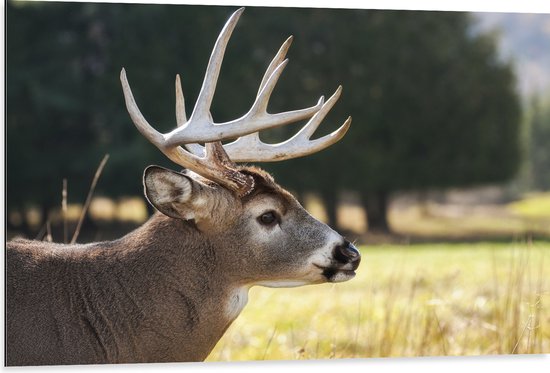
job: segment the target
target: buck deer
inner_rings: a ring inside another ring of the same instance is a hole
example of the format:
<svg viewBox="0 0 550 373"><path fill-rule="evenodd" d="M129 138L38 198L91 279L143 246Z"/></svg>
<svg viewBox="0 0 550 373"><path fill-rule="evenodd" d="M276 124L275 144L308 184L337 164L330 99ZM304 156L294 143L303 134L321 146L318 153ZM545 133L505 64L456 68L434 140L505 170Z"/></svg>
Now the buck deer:
<svg viewBox="0 0 550 373"><path fill-rule="evenodd" d="M127 109L138 130L170 159L187 170L181 173L154 166L146 168L143 179L145 196L158 211L145 224L118 240L78 245L66 245L18 239L7 243L7 279L6 336L8 365L42 365L108 363L203 361L247 302L248 292L251 286L288 287L327 282L341 282L353 278L360 261L360 254L354 246L326 225L310 216L291 194L277 184L269 174L256 167L237 166L235 162L274 161L302 156L318 151L338 141L349 128L351 117L334 133L314 140L309 138L340 96L341 86L329 100L305 109L274 114L265 112L269 97L288 60L284 59L292 38L286 40L267 69L255 101L247 114L231 122L214 124L209 111L227 42L242 12L242 7L230 17L215 43L201 90L191 116L186 118L180 79L176 76L176 106L177 128L166 134L159 133L149 124L138 109L123 69L121 79ZM258 131L309 118L307 123L293 138L278 144L267 144L260 141ZM236 138L233 142L223 145L220 141Z"/></svg>

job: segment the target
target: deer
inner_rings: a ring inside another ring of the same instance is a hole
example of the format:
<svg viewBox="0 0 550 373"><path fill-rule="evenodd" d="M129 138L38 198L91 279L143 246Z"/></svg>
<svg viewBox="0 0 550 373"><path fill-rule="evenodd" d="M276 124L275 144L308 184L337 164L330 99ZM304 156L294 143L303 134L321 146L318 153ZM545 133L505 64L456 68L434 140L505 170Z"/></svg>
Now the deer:
<svg viewBox="0 0 550 373"><path fill-rule="evenodd" d="M185 362L203 361L246 305L250 288L254 286L287 287L348 281L354 277L361 259L360 251L349 241L325 224L311 216L291 193L276 183L270 174L258 167L237 163L279 161L307 155L332 145L343 137L351 124L351 116L335 132L313 140L309 139L341 95L341 85L325 103L323 96L313 107L273 114L266 111L270 95L288 61L285 57L293 37L286 40L268 66L251 109L241 118L224 123L213 123L210 108L227 43L244 8L240 8L231 15L215 42L200 91L191 115L187 119L180 77L176 75L176 129L164 134L156 131L138 109L123 67L120 77L127 110L137 130L184 171L175 171L157 166L147 166L143 174L144 196L157 211L142 225L118 240L83 244L62 244L17 238L6 244L6 362L9 366L44 365ZM281 143L270 144L260 141L259 131L307 119L307 123L291 138Z"/></svg>

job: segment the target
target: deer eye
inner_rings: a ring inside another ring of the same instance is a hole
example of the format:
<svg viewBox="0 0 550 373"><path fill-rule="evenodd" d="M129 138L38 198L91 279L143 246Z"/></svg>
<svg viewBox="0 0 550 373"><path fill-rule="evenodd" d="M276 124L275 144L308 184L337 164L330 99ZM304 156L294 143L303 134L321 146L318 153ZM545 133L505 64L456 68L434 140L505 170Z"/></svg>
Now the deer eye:
<svg viewBox="0 0 550 373"><path fill-rule="evenodd" d="M268 211L259 216L259 218L258 219L261 224L266 225L271 225L278 221L278 217L275 211Z"/></svg>

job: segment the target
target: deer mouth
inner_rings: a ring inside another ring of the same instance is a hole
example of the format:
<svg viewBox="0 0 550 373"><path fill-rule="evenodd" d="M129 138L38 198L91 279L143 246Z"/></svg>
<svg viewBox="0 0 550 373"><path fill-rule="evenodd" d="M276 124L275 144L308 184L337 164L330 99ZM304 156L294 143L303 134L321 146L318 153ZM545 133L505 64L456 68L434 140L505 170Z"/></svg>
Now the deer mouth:
<svg viewBox="0 0 550 373"><path fill-rule="evenodd" d="M355 277L356 273L355 270L350 269L346 269L335 267L325 267L313 264L322 271L322 275L326 278L327 282L335 283L348 281Z"/></svg>

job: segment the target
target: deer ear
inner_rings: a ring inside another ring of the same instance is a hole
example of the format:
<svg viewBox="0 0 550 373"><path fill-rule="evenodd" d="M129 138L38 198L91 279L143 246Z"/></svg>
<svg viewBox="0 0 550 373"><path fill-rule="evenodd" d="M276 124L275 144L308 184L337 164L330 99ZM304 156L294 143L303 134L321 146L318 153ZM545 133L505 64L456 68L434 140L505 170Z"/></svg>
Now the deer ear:
<svg viewBox="0 0 550 373"><path fill-rule="evenodd" d="M192 202L198 195L200 190L202 189L198 182L183 174L157 166L150 166L145 169L143 177L144 193L149 203L162 213L170 217L188 220L195 218L195 213Z"/></svg>

